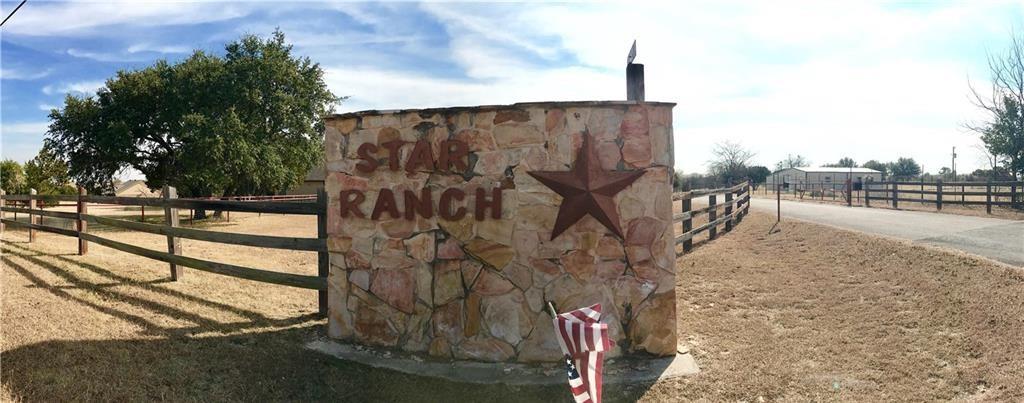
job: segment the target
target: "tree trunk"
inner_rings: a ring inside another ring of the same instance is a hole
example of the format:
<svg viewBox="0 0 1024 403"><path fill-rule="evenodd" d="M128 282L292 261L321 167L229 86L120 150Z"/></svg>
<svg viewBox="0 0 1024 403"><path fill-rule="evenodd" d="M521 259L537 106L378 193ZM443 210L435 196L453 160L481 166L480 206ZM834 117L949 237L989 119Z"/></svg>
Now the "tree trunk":
<svg viewBox="0 0 1024 403"><path fill-rule="evenodd" d="M225 200L233 196L234 196L235 190L230 188L226 190L225 190L223 194L222 195L221 200ZM215 218L222 218L223 214L223 210L215 210L213 216Z"/></svg>

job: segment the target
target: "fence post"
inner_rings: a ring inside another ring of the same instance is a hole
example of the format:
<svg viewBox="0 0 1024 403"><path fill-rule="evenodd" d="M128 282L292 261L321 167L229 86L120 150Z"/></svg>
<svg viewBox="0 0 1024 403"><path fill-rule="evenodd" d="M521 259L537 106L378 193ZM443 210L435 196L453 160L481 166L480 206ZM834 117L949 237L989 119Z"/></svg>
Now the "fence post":
<svg viewBox="0 0 1024 403"><path fill-rule="evenodd" d="M993 180L989 179L986 184L986 210L987 214L991 214L992 204L992 181Z"/></svg>
<svg viewBox="0 0 1024 403"><path fill-rule="evenodd" d="M1018 207L1017 192L1017 186L1015 181L1011 186L1011 207L1013 208Z"/></svg>
<svg viewBox="0 0 1024 403"><path fill-rule="evenodd" d="M781 191L782 185L780 184L778 185L777 186L776 192L777 200L777 222L781 221Z"/></svg>
<svg viewBox="0 0 1024 403"><path fill-rule="evenodd" d="M733 220L731 215L733 211L732 201L733 199L733 190L730 188L725 194L725 209L724 213L726 218L724 231L726 232L731 231L733 224Z"/></svg>
<svg viewBox="0 0 1024 403"><path fill-rule="evenodd" d="M78 255L85 255L88 250L88 242L81 237L81 234L87 232L87 222L82 215L88 213L87 205L84 200L87 193L85 188L81 186L78 187L77 213L78 213L77 228L79 234L78 245Z"/></svg>
<svg viewBox="0 0 1024 403"><path fill-rule="evenodd" d="M322 240L326 245L327 231L327 210L328 202L326 193L324 188L317 188L317 226L318 238ZM327 250L322 250L318 252L318 276L325 279L329 276L329 256ZM328 294L326 289L318 290L318 311L320 315L326 316L328 311Z"/></svg>
<svg viewBox="0 0 1024 403"><path fill-rule="evenodd" d="M743 210L741 216L747 215L752 198L752 193L754 189L750 182L748 180L746 187L746 193L744 203L745 205Z"/></svg>
<svg viewBox="0 0 1024 403"><path fill-rule="evenodd" d="M870 185L873 181L870 177L862 183L862 189L864 200L865 207L870 208L870 199L871 201L870 192Z"/></svg>
<svg viewBox="0 0 1024 403"><path fill-rule="evenodd" d="M716 203L717 195L713 194L709 196L709 214L708 218L709 226L709 240L715 239L717 235L717 226L713 223L717 218L717 212Z"/></svg>
<svg viewBox="0 0 1024 403"><path fill-rule="evenodd" d="M30 189L29 192L30 197L29 202L29 211L28 218L29 224L35 224L35 220L34 216L30 211L35 209L37 205L37 201L34 196L37 195L37 191L34 189ZM36 235L36 230L32 228L29 228L29 242L34 242Z"/></svg>
<svg viewBox="0 0 1024 403"><path fill-rule="evenodd" d="M943 188L942 179L938 178L936 181L936 204L937 210L942 210L942 200Z"/></svg>
<svg viewBox="0 0 1024 403"><path fill-rule="evenodd" d="M681 201L681 209L683 214L691 212L692 208L691 194L686 194ZM692 229L692 215L682 221L682 233L689 233ZM692 251L692 237L683 242L683 252L686 253Z"/></svg>
<svg viewBox="0 0 1024 403"><path fill-rule="evenodd" d="M164 209L166 226L171 228L179 226L179 222L178 209L171 207L168 201L177 198L176 188L172 187L168 185L164 185L162 190L164 202ZM180 239L175 237L170 232L167 236L168 253L175 255L181 255L181 244ZM177 281L183 275L183 269L174 263L170 263L171 281Z"/></svg>
<svg viewBox="0 0 1024 403"><path fill-rule="evenodd" d="M748 212L752 194L753 189L748 180L745 186L741 191L739 197L742 199L745 195L745 200L741 200L743 208L737 208L738 220L735 222L739 223L742 219ZM744 196L743 190L745 190L745 194Z"/></svg>
<svg viewBox="0 0 1024 403"><path fill-rule="evenodd" d="M892 183L892 206L894 209L898 209L898 184L895 180Z"/></svg>
<svg viewBox="0 0 1024 403"><path fill-rule="evenodd" d="M2 209L2 208L6 206L6 193L4 190L0 189L0 232L1 234L4 230L4 224L2 221L5 217L4 213Z"/></svg>
<svg viewBox="0 0 1024 403"><path fill-rule="evenodd" d="M924 183L924 179L923 174L920 179L920 192L919 197L921 201L922 206L923 205L925 204L924 193L924 187L925 187Z"/></svg>
<svg viewBox="0 0 1024 403"><path fill-rule="evenodd" d="M852 184L852 180L848 178L846 181L846 186L847 192L846 196L847 206L850 207L852 206L853 189Z"/></svg>

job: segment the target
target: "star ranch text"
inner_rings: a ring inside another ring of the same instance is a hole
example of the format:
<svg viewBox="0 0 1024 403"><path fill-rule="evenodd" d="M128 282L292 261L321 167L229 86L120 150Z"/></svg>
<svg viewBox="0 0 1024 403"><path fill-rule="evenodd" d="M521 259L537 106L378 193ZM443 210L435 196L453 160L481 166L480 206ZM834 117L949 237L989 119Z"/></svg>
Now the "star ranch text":
<svg viewBox="0 0 1024 403"><path fill-rule="evenodd" d="M404 170L409 174L420 171L439 171L457 174L466 173L469 169L469 147L464 141L449 139L438 143L437 160L431 143L425 140L410 142L399 140L388 141L380 144L364 143L357 148L357 157L360 161L355 166L356 170L363 173L371 173L379 169L394 171ZM380 189L369 216L372 221L383 218L413 220L418 216L431 219L436 215L442 219L450 221L461 220L471 213L467 203L463 203L467 197L466 191L460 188L448 188L438 193L437 212L434 206L435 191L427 186L418 191L405 190L399 194L388 188ZM472 214L475 220L482 221L488 218L501 219L502 203L502 189L498 187L489 189L475 188ZM366 200L366 195L362 190L346 189L340 191L340 217L345 218L354 217L367 218L362 206ZM401 160L402 149L412 147L404 161ZM404 210L400 211L397 199L402 197Z"/></svg>

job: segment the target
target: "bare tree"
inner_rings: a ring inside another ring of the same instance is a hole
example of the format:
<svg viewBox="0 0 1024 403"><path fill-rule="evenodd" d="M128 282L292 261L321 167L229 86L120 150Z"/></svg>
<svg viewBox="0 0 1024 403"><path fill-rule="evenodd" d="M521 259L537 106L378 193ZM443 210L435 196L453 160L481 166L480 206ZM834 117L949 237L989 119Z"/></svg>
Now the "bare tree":
<svg viewBox="0 0 1024 403"><path fill-rule="evenodd" d="M1002 163L1015 178L1024 173L1024 38L1014 33L1011 38L1010 46L1004 54L988 55L988 65L990 72L992 85L988 94L983 94L969 82L973 103L978 107L988 112L990 116L985 122L964 124L965 127L979 134L985 146L985 153L990 162Z"/></svg>
<svg viewBox="0 0 1024 403"><path fill-rule="evenodd" d="M786 158L776 164L776 170L779 170L787 168L805 167L810 165L810 161L801 155L797 154L797 155L788 154Z"/></svg>
<svg viewBox="0 0 1024 403"><path fill-rule="evenodd" d="M973 146L980 154L981 159L985 160L985 164L990 170L994 171L1000 166L1001 160L999 155L992 153L986 145L982 143L983 144L976 144Z"/></svg>
<svg viewBox="0 0 1024 403"><path fill-rule="evenodd" d="M713 159L708 161L709 173L720 178L724 182L735 182L747 176L747 164L757 154L745 148L739 143L726 140L721 142L716 143L712 151Z"/></svg>

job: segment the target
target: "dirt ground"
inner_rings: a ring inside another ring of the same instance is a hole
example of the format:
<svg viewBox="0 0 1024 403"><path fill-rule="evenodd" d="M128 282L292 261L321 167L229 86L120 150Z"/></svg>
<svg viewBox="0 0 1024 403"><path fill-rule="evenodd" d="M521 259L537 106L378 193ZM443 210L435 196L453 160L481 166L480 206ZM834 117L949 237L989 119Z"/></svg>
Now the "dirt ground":
<svg viewBox="0 0 1024 403"><path fill-rule="evenodd" d="M1021 401L1024 394L1024 272L974 257L793 221L785 221L771 235L772 218L752 211L736 229L678 259L679 335L703 369L699 375L648 385L608 386L605 393L606 401L903 401L944 400ZM329 358L304 349L303 343L321 335L324 321L315 317L315 292L229 278L187 269L181 282L169 282L166 264L91 244L88 256L75 256L75 239L44 233L31 245L22 230L3 233L2 305L0 353L0 401L113 400L207 400L472 401L569 401L566 386L524 387L467 385L378 370ZM268 269L307 274L316 273L315 254L220 245L184 240L185 255ZM213 230L312 237L313 217L232 214L232 222L207 226ZM166 247L162 237L107 230L104 236L155 249Z"/></svg>

